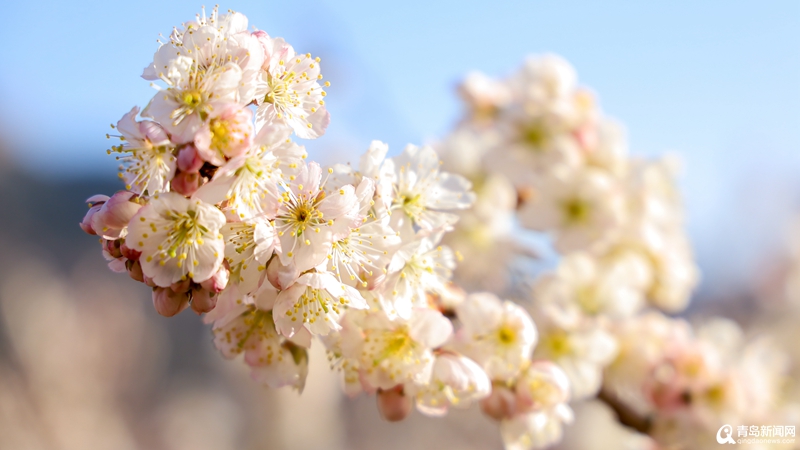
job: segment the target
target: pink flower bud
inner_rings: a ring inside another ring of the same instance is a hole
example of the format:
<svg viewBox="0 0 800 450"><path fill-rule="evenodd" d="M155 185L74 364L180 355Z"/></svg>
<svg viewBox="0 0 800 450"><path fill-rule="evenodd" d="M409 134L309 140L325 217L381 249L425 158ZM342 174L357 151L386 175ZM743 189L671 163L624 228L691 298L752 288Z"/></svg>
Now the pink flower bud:
<svg viewBox="0 0 800 450"><path fill-rule="evenodd" d="M138 260L131 260L129 259L126 263L126 268L130 277L135 280L140 282L144 282L144 277L141 265Z"/></svg>
<svg viewBox="0 0 800 450"><path fill-rule="evenodd" d="M106 195L100 194L96 194L87 199L86 202L87 203L91 206L100 205L105 202L109 200L110 197Z"/></svg>
<svg viewBox="0 0 800 450"><path fill-rule="evenodd" d="M270 44L270 38L268 34L262 30L258 30L253 32L252 31L252 35L256 37L264 52L264 56L265 60L264 65L266 68L269 64L269 60L270 52L266 49Z"/></svg>
<svg viewBox="0 0 800 450"><path fill-rule="evenodd" d="M186 279L172 284L170 287L171 290L176 293L186 293L190 290L191 286L191 279Z"/></svg>
<svg viewBox="0 0 800 450"><path fill-rule="evenodd" d="M272 285L274 287L279 290L285 289L293 284L300 274L295 265L291 264L287 266L282 265L278 257L274 257L268 264L267 269L267 279Z"/></svg>
<svg viewBox="0 0 800 450"><path fill-rule="evenodd" d="M113 240L103 239L102 244L105 251L113 258L119 258L123 256L120 250L121 244L119 240Z"/></svg>
<svg viewBox="0 0 800 450"><path fill-rule="evenodd" d="M279 275L281 268L280 264L276 256L272 261L268 263L266 271L266 277L270 284L276 289L281 290L281 285Z"/></svg>
<svg viewBox="0 0 800 450"><path fill-rule="evenodd" d="M91 235L97 235L96 231L92 228L92 220L94 215L99 212L103 205L110 197L103 195L96 195L91 197L86 201L89 205L89 210L85 215L81 223L79 224L83 231Z"/></svg>
<svg viewBox="0 0 800 450"><path fill-rule="evenodd" d="M178 169L183 172L193 173L197 173L205 162L200 157L194 145L187 145L178 153L177 164Z"/></svg>
<svg viewBox="0 0 800 450"><path fill-rule="evenodd" d="M137 123L140 133L144 135L151 144L155 146L162 146L170 143L170 138L166 131L161 125L156 122L148 120L145 120Z"/></svg>
<svg viewBox="0 0 800 450"><path fill-rule="evenodd" d="M412 399L404 394L402 384L388 390L379 389L376 396L377 400L378 411L383 419L390 422L395 422L404 420L411 412L412 404Z"/></svg>
<svg viewBox="0 0 800 450"><path fill-rule="evenodd" d="M493 385L491 394L480 402L481 409L486 415L498 421L512 417L516 410L516 405L515 394L509 389L503 386L497 385Z"/></svg>
<svg viewBox="0 0 800 450"><path fill-rule="evenodd" d="M153 280L153 279L145 275L143 275L143 283L148 286L152 288L154 288L158 287Z"/></svg>
<svg viewBox="0 0 800 450"><path fill-rule="evenodd" d="M141 252L137 250L129 248L125 243L121 243L120 250L122 254L126 259L134 261L138 261L141 255Z"/></svg>
<svg viewBox="0 0 800 450"><path fill-rule="evenodd" d="M187 294L180 294L176 293L170 289L157 287L153 291L153 304L158 313L166 317L172 317L180 312L188 306L189 298Z"/></svg>
<svg viewBox="0 0 800 450"><path fill-rule="evenodd" d="M225 289L229 280L230 275L230 271L227 266L227 263L223 263L215 274L210 278L202 282L201 285L202 288L213 293L218 293Z"/></svg>
<svg viewBox="0 0 800 450"><path fill-rule="evenodd" d="M198 173L178 172L172 180L171 183L172 190L185 196L191 196L200 186L201 182L201 178Z"/></svg>
<svg viewBox="0 0 800 450"><path fill-rule="evenodd" d="M96 233L104 238L113 240L124 236L126 227L134 215L138 212L142 205L135 201L136 196L133 192L125 191L119 191L106 201L103 204L99 211L92 216L91 221L91 226Z"/></svg>
<svg viewBox="0 0 800 450"><path fill-rule="evenodd" d="M204 289L193 289L192 294L191 307L198 315L212 311L216 305L217 299L217 294Z"/></svg>
<svg viewBox="0 0 800 450"><path fill-rule="evenodd" d="M91 208L85 215L83 220L79 224L83 231L91 235L95 235L97 234L94 230L91 225L91 220L93 216L100 208L100 206L96 206Z"/></svg>

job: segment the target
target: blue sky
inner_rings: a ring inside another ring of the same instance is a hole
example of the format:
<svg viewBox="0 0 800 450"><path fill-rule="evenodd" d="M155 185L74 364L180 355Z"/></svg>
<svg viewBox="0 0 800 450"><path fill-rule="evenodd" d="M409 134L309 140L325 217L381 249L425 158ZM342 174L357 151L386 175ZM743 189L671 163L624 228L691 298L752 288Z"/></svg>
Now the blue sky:
<svg viewBox="0 0 800 450"><path fill-rule="evenodd" d="M800 208L800 1L605 1L601 2L525 1L510 2L410 1L399 2L236 1L221 5L247 14L252 24L275 36L283 36L299 50L321 56L324 76L332 82L326 102L333 118L327 136L309 145L313 157L325 162L351 158L373 139L386 140L395 152L408 142L423 142L444 134L458 117L460 105L453 88L466 71L475 69L502 76L515 69L527 53L560 53L576 66L582 83L598 93L603 109L627 125L632 153L648 156L674 150L686 163L681 187L686 195L690 227L707 278L753 270L758 255L779 244L778 233L791 214ZM0 137L22 165L48 176L80 176L92 173L113 175L114 159L105 155L107 126L135 105L144 106L154 92L139 75L157 47L156 37L197 13L202 3L197 1L47 2L13 2L4 6L5 19L0 35L4 44L0 82Z"/></svg>

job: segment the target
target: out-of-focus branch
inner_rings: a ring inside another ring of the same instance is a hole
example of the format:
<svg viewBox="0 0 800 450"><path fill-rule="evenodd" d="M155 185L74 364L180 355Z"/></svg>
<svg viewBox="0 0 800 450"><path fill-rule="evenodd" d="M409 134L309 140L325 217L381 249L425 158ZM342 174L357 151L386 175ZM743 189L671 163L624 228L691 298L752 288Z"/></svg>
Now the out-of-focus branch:
<svg viewBox="0 0 800 450"><path fill-rule="evenodd" d="M650 417L646 416L641 416L632 409L619 400L611 393L601 390L597 398L607 404L616 414L621 424L633 429L641 433L647 434L651 428L652 422Z"/></svg>

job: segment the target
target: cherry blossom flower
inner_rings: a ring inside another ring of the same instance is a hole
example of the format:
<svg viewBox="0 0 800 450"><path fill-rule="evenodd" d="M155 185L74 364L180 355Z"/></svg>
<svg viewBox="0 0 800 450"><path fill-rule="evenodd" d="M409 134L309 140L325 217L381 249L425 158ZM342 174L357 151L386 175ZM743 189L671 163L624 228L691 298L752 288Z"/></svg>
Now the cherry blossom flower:
<svg viewBox="0 0 800 450"><path fill-rule="evenodd" d="M531 172L535 174L544 174L551 168L556 166L579 167L582 161L580 148L572 133L571 118L550 110L519 106L507 112L502 123L504 140L499 143L497 148L503 149L494 160L488 160L495 171L508 173L511 179L518 184L530 184Z"/></svg>
<svg viewBox="0 0 800 450"><path fill-rule="evenodd" d="M388 268L388 274L385 281L379 288L377 295L382 308L391 319L398 316L408 319L414 307L427 307L428 293L446 295L448 290L447 286L452 275L452 270L455 264L455 257L449 248L442 246L437 246L433 238L424 237L403 244L394 254Z"/></svg>
<svg viewBox="0 0 800 450"><path fill-rule="evenodd" d="M417 409L427 415L432 416L441 416L447 413L449 406L464 408L469 407L473 401L478 401L488 396L491 391L491 381L480 365L466 357L453 354L444 353L437 356L434 362L430 381L424 385L417 387L415 396Z"/></svg>
<svg viewBox="0 0 800 450"><path fill-rule="evenodd" d="M387 175L383 164L388 150L388 145L380 141L372 141L368 149L361 157L357 170L347 164L337 164L333 165L329 183L336 187L347 185L359 186L364 179L369 179L374 186L374 190L369 209L375 221L385 222L389 216L393 195L392 179ZM361 209L364 214L365 206L362 201Z"/></svg>
<svg viewBox="0 0 800 450"><path fill-rule="evenodd" d="M330 120L330 116L326 109L323 98L327 95L318 82L323 77L320 73L319 58L312 58L310 54L297 54L292 46L288 44L281 38L271 38L263 34L258 36L266 56L265 61L257 82L255 92L255 100L258 107L256 114L256 128L259 129L265 125L283 123L289 125L297 136L304 139L315 139L324 134ZM329 86L330 82L325 82L324 86Z"/></svg>
<svg viewBox="0 0 800 450"><path fill-rule="evenodd" d="M217 166L222 166L227 159L235 157L243 153L252 146L254 134L252 120L252 110L234 105L228 105L222 110L214 111L208 122L203 124L194 137L194 142L199 155L204 160Z"/></svg>
<svg viewBox="0 0 800 450"><path fill-rule="evenodd" d="M622 198L612 178L602 172L591 169L573 170L555 170L538 183L534 195L523 207L520 212L520 219L523 225L534 229L553 233L556 247L559 251L564 252L586 249L607 239L624 218Z"/></svg>
<svg viewBox="0 0 800 450"><path fill-rule="evenodd" d="M277 236L272 223L263 218L255 218L247 221L237 222L229 222L222 227L221 232L225 240L225 257L231 269L231 281L239 286L239 292L246 294L253 293L258 287L267 264L272 256L277 242Z"/></svg>
<svg viewBox="0 0 800 450"><path fill-rule="evenodd" d="M283 175L281 167L296 169L306 156L305 149L288 140L290 130L284 126L264 127L255 139L254 145L246 153L231 159L216 171L211 181L204 185L194 196L210 203L217 204L224 203L223 209L231 211L242 220L263 215L268 218L273 219L277 213L279 205L279 191L278 184Z"/></svg>
<svg viewBox="0 0 800 450"><path fill-rule="evenodd" d="M589 97L577 87L574 69L562 59L553 55L528 58L520 70L507 80L500 83L512 100L504 103L493 115L492 122L496 131L492 133L496 141L492 146L492 156L484 161L494 171L505 174L518 185L529 185L532 177L541 176L554 166L563 165L570 167L580 166L584 160L582 150L587 137L592 135L595 111Z"/></svg>
<svg viewBox="0 0 800 450"><path fill-rule="evenodd" d="M439 171L440 161L435 151L430 147L417 147L409 144L400 156L386 161L382 169L393 181L394 198L392 209L398 212L392 219L392 226L403 234L413 234L412 225L427 231L437 230L447 228L457 222L458 216L448 211L467 209L475 201L475 194L470 192L471 183L462 176Z"/></svg>
<svg viewBox="0 0 800 450"><path fill-rule="evenodd" d="M582 316L618 318L632 316L644 306L644 293L639 285L634 282L637 278L626 264L599 261L584 253L571 253L564 258L555 272L544 275L538 279L534 287L534 297L540 308L553 308L555 313L568 315L578 318Z"/></svg>
<svg viewBox="0 0 800 450"><path fill-rule="evenodd" d="M490 293L477 293L468 296L460 305L456 306L456 313L463 326L457 334L465 346L465 352L483 367L491 379L503 381L514 379L530 360L533 349L537 341L537 330L528 313L520 306L508 301L502 302Z"/></svg>
<svg viewBox="0 0 800 450"><path fill-rule="evenodd" d="M175 147L170 138L161 125L152 121L145 121L137 122L136 117L139 111L139 107L134 107L118 122L116 128L121 134L120 139L124 142L118 146L111 148L108 152L122 153L126 155L117 157L121 163L119 177L125 181L126 188L137 194L146 195L153 195L169 190L169 183L176 171L176 159L173 153Z"/></svg>
<svg viewBox="0 0 800 450"><path fill-rule="evenodd" d="M215 345L226 358L233 358L240 354L244 354L244 360L251 368L251 375L253 379L273 388L291 386L302 392L308 371L308 357L304 347L310 345L310 336L307 331L298 333L291 341L284 339L276 330L271 311L265 311L252 304L242 304L228 314L234 318L218 320L214 325Z"/></svg>
<svg viewBox="0 0 800 450"><path fill-rule="evenodd" d="M490 121L496 118L499 112L511 102L513 97L508 85L500 81L495 80L480 72L469 72L459 87L459 93L461 97L467 105L470 115L470 120L478 123Z"/></svg>
<svg viewBox="0 0 800 450"><path fill-rule="evenodd" d="M555 314L548 310L544 310L533 315L539 331L540 341L533 354L533 359L543 359L555 362L567 374L573 399L582 399L595 395L601 386L603 368L613 361L617 351L617 343L613 336L598 323L578 320L574 318Z"/></svg>
<svg viewBox="0 0 800 450"><path fill-rule="evenodd" d="M391 320L387 315L379 311L364 313L354 326L344 328L342 336L342 348L344 356L356 359L359 363L361 380L371 388L390 389L399 384L411 383L426 384L431 377L435 358L432 350L444 344L452 334L452 325L440 312L424 308L413 309L411 316L408 320L399 319Z"/></svg>
<svg viewBox="0 0 800 450"><path fill-rule="evenodd" d="M359 213L363 218L360 223L355 223L348 234L333 242L331 252L328 256L328 269L342 282L355 287L366 288L374 288L384 280L394 250L402 241L388 225L387 220L378 218L378 213L374 207L375 186L372 180L368 178L362 178L356 188L355 194L359 203Z"/></svg>
<svg viewBox="0 0 800 450"><path fill-rule="evenodd" d="M563 432L563 425L573 422L573 414L567 403L569 399L569 383L565 374L554 364L544 361L532 363L517 383L516 392L519 411L511 417L501 420L500 430L506 450L524 450L545 448L560 440Z"/></svg>
<svg viewBox="0 0 800 450"><path fill-rule="evenodd" d="M168 87L158 91L147 106L142 112L142 116L152 118L162 124L170 134L173 141L179 143L193 142L196 134L210 117L218 111L222 111L231 104L239 103L238 90L242 80L242 69L232 62L221 66L213 66L202 70L190 57L180 56L168 62L165 74L161 77Z"/></svg>
<svg viewBox="0 0 800 450"><path fill-rule="evenodd" d="M366 309L367 305L362 296L354 289L337 281L332 275L325 273L307 273L300 276L293 285L280 292L275 300L274 319L278 329L285 337L291 337L302 329L306 329L315 335L324 335L342 328L339 323L340 317L347 308L360 309Z"/></svg>
<svg viewBox="0 0 800 450"><path fill-rule="evenodd" d="M235 12L219 15L216 6L208 17L204 8L202 14L198 14L195 20L184 23L181 29L175 28L169 37L169 42L161 44L154 56L153 62L145 68L142 77L148 80L163 80L170 67L170 62L179 57L190 58L201 71L224 66L229 63L237 64L242 75L242 81L238 89L238 96L244 105L254 99L255 80L264 62L264 54L256 36L248 32L248 20L243 14Z"/></svg>
<svg viewBox="0 0 800 450"><path fill-rule="evenodd" d="M279 206L275 221L281 248L279 255L282 265L294 264L299 272L303 272L324 262L332 250L333 242L348 236L352 228L356 228L362 219L359 213L359 203L353 186L349 185L344 186L335 191L327 190L321 176L321 169L317 163L312 162L301 166L289 182L281 182L282 191L279 200Z"/></svg>
<svg viewBox="0 0 800 450"><path fill-rule="evenodd" d="M128 227L128 236L126 240L129 246L141 252L140 260L144 274L152 279L157 286L166 287L183 280L190 279L198 283L210 278L219 268L223 261L224 249L224 239L219 229L225 224L224 215L216 208L199 200L193 200L174 193L166 193L153 197L147 205L140 209Z"/></svg>

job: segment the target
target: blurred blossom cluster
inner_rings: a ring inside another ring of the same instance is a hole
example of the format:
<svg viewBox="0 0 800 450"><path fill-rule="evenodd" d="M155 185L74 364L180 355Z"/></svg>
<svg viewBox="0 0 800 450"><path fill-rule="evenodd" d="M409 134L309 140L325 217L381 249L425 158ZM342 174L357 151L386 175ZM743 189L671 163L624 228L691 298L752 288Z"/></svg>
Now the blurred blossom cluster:
<svg viewBox="0 0 800 450"><path fill-rule="evenodd" d="M504 80L470 73L460 88L467 112L451 134L432 146L407 146L397 157L387 157L388 146L375 140L357 163L321 168L294 139L319 139L329 124L319 58L297 53L291 45L260 30L250 31L244 14L214 10L174 29L141 74L157 91L143 111L135 107L115 125L120 142L108 151L117 157L125 191L91 197L81 229L98 237L110 268L150 287L155 311L169 318L190 307L212 328L214 344L225 359L241 359L253 380L268 387L304 390L314 348L323 347L346 395L375 395L379 415L389 421L404 420L414 409L430 417L478 403L485 416L496 421L506 449L549 448L583 427L599 428L621 448L704 448L721 424L789 423L793 399L781 396L789 365L786 355L763 339L751 339L732 321L716 318L693 325L665 314L685 311L699 276L684 229L682 203L675 184L677 163L669 158L650 160L629 156L623 128L602 113L592 92L578 85L574 69L563 59L549 55L528 58L520 69ZM75 313L75 327L92 326L92 316ZM552 259L551 269L541 270L543 259Z"/></svg>
<svg viewBox="0 0 800 450"><path fill-rule="evenodd" d="M531 57L509 78L497 80L476 72L467 76L460 90L468 110L459 124L438 146L445 168L464 174L474 184L477 197L475 207L462 213L458 229L444 240L464 257L453 278L462 287L508 293L530 313L540 336L532 357L555 362L567 375L572 400L586 416L569 432L598 437L600 428L609 430L599 445L568 436L564 448L613 448L670 448L700 449L716 446L715 433L724 424L747 425L796 424L797 400L784 395L791 365L786 354L761 332L745 332L732 320L706 317L693 321L667 316L685 311L699 276L683 225L683 209L675 182L678 163L671 157L651 161L629 155L622 126L602 114L592 93L578 85L574 69L557 55ZM512 434L507 424L521 421L511 408L500 419L506 448L537 448L553 441L519 424ZM542 271L525 262L537 254L552 254L553 269ZM520 386L494 376L492 397L505 388L517 392ZM535 250L545 234L550 253Z"/></svg>

